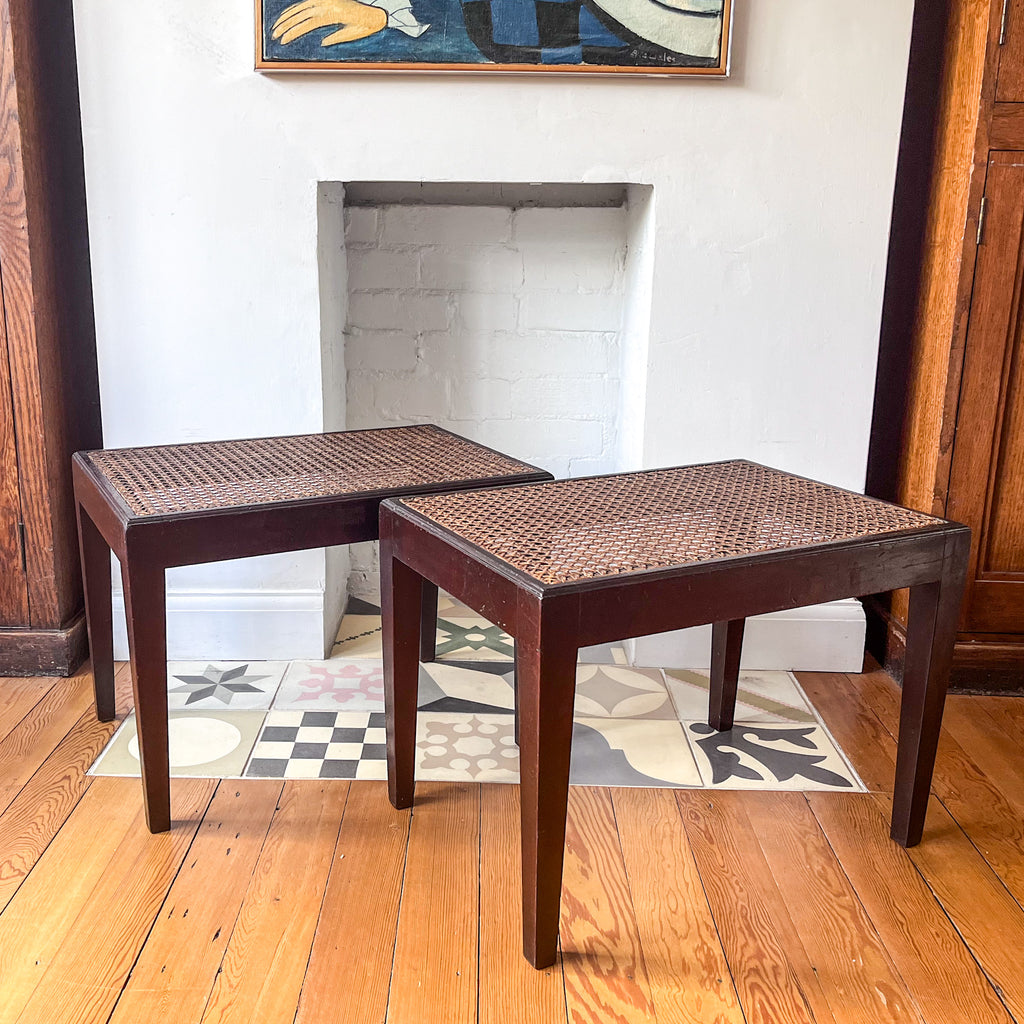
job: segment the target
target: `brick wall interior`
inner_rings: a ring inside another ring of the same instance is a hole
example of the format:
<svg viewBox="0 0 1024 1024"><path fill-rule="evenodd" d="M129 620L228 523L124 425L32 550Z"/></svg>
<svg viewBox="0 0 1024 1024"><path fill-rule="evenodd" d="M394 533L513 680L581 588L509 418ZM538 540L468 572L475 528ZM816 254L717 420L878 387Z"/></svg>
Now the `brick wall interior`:
<svg viewBox="0 0 1024 1024"><path fill-rule="evenodd" d="M351 429L430 421L550 470L557 476L577 476L616 470L618 455L627 220L624 207L527 207L393 204L349 207L344 215L348 278L348 317L345 335L345 363L347 370L346 425ZM372 599L379 588L374 544L352 546L351 594Z"/></svg>

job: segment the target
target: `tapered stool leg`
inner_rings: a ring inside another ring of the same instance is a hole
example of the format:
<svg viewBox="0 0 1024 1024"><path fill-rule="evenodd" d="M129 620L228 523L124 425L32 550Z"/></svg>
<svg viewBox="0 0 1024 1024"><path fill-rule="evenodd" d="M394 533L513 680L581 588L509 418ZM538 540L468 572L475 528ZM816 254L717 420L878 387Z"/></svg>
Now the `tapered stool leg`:
<svg viewBox="0 0 1024 1024"><path fill-rule="evenodd" d="M115 716L114 666L113 654L110 549L84 507L76 503L85 605L97 716L100 721L112 721Z"/></svg>
<svg viewBox="0 0 1024 1024"><path fill-rule="evenodd" d="M165 576L163 567L128 557L122 571L142 779L149 830L155 834L170 829L170 803L167 684Z"/></svg>
<svg viewBox="0 0 1024 1024"><path fill-rule="evenodd" d="M911 587L891 829L891 837L903 847L915 846L921 840L927 807L966 572L970 536L960 533L946 541L943 578L936 582Z"/></svg>
<svg viewBox="0 0 1024 1024"><path fill-rule="evenodd" d="M422 586L420 626L420 662L431 662L435 661L436 647L438 597L438 586L424 579Z"/></svg>
<svg viewBox="0 0 1024 1024"><path fill-rule="evenodd" d="M721 731L731 729L733 724L738 685L739 670L745 619L715 622L712 628L712 642L710 686L709 723L714 729Z"/></svg>
<svg viewBox="0 0 1024 1024"><path fill-rule="evenodd" d="M392 555L392 543L382 535L380 547L383 646L389 798L396 809L411 807L414 796L416 722L422 599L425 588L423 578Z"/></svg>
<svg viewBox="0 0 1024 1024"><path fill-rule="evenodd" d="M536 599L521 593L516 647L520 761L523 920L524 956L536 969L552 965L556 960L571 750L577 645L568 624L571 617L548 613Z"/></svg>

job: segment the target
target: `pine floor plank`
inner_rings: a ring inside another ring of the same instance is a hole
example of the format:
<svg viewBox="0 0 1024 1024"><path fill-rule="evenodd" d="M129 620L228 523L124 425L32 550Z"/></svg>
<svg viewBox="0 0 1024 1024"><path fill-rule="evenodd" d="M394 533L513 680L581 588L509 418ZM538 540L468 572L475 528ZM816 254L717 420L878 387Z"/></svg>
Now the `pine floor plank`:
<svg viewBox="0 0 1024 1024"><path fill-rule="evenodd" d="M46 693L0 742L0 811L5 810L25 785L92 704L92 689L91 676L80 672L51 687Z"/></svg>
<svg viewBox="0 0 1024 1024"><path fill-rule="evenodd" d="M613 804L650 987L658 1024L743 1024L743 1018L729 969L695 863L683 833L678 805L670 789L613 789Z"/></svg>
<svg viewBox="0 0 1024 1024"><path fill-rule="evenodd" d="M479 1024L508 1024L511 1018L555 1024L566 1020L565 991L561 959L552 967L538 972L522 956L522 925L519 787L510 785L483 785L481 790L480 927Z"/></svg>
<svg viewBox="0 0 1024 1024"><path fill-rule="evenodd" d="M1008 794L1001 771L1004 759L990 760L988 773L980 767L975 758L984 759L985 751L967 751L949 730L950 715L946 714L938 750L932 790L1018 901L1024 904L1024 807ZM865 703L870 704L891 735L891 742L884 747L888 772L894 771L895 737L898 733L898 691L892 681L882 673L850 678ZM989 697L964 698L978 702L979 709L983 708Z"/></svg>
<svg viewBox="0 0 1024 1024"><path fill-rule="evenodd" d="M66 829L60 830L63 843L51 845L0 919L0 953L4 991L0 1022L51 1024L106 1020L186 852L215 787L214 780L179 780L172 795L174 816L172 831L153 837L146 828L140 800L123 783L135 790L138 780L98 779L89 788ZM120 812L119 803L127 805L135 814Z"/></svg>
<svg viewBox="0 0 1024 1024"><path fill-rule="evenodd" d="M733 976L747 1024L827 1024L834 1020L812 965L744 810L743 793L679 791L675 792L685 828Z"/></svg>
<svg viewBox="0 0 1024 1024"><path fill-rule="evenodd" d="M164 904L111 1016L111 1024L135 1024L140 1021L172 1019L199 1020L207 1003L281 793L282 783L276 780L225 780L219 785L185 859L166 896Z"/></svg>
<svg viewBox="0 0 1024 1024"><path fill-rule="evenodd" d="M815 794L808 795L811 807L881 939L928 1024L1013 1024L1010 1016L906 852L888 838L888 823L873 798L851 794Z"/></svg>
<svg viewBox="0 0 1024 1024"><path fill-rule="evenodd" d="M3 740L46 694L49 690L64 681L53 677L2 677L0 681L0 740Z"/></svg>
<svg viewBox="0 0 1024 1024"><path fill-rule="evenodd" d="M920 1022L919 1014L901 978L897 974L872 923L863 908L802 793L766 793L745 800L747 814L774 877L813 964L837 1024Z"/></svg>
<svg viewBox="0 0 1024 1024"><path fill-rule="evenodd" d="M202 1023L205 1024L292 1024L300 994L349 791L348 781L324 781L320 782L287 782L261 853Z"/></svg>
<svg viewBox="0 0 1024 1024"><path fill-rule="evenodd" d="M655 1013L617 832L610 793L607 789L587 787L570 788L560 926L560 934L568 1016L572 1024L623 1024L653 1020Z"/></svg>
<svg viewBox="0 0 1024 1024"><path fill-rule="evenodd" d="M419 783L416 790L416 803L412 816L387 1018L389 1024L469 1024L475 1022L477 1005L480 785L448 783Z"/></svg>
<svg viewBox="0 0 1024 1024"><path fill-rule="evenodd" d="M32 868L73 810L91 781L86 773L116 728L116 723L100 723L89 709L80 719L0 816L0 912L8 904Z"/></svg>
<svg viewBox="0 0 1024 1024"><path fill-rule="evenodd" d="M984 709L1002 729L1022 742L1021 738L1024 737L1024 696L991 696L984 698Z"/></svg>
<svg viewBox="0 0 1024 1024"><path fill-rule="evenodd" d="M951 696L947 700L943 723L946 730L960 745L987 776L999 779L999 791L1024 817L1024 738L1011 736L986 711L986 698Z"/></svg>
<svg viewBox="0 0 1024 1024"><path fill-rule="evenodd" d="M380 1024L386 1016L410 823L410 811L396 811L388 801L385 782L354 782L351 786L313 942L307 972L299 1001L296 1024Z"/></svg>
<svg viewBox="0 0 1024 1024"><path fill-rule="evenodd" d="M922 843L907 852L996 989L1010 1013L1019 1022L1024 1020L1024 973L1020 948L1024 945L1024 911L938 800L931 798ZM887 797L875 795L887 819L891 803Z"/></svg>

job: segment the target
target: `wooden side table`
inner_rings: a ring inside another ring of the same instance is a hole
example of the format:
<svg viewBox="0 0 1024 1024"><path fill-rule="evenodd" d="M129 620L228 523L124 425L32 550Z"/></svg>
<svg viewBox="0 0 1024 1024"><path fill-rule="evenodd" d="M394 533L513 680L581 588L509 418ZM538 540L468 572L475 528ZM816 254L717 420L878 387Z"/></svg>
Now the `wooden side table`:
<svg viewBox="0 0 1024 1024"><path fill-rule="evenodd" d="M165 569L172 567L370 540L378 537L378 506L384 497L551 479L551 474L431 425L362 431L85 452L73 456L73 473L98 718L105 721L115 717L109 551L121 562L147 823L153 833L170 828L166 655ZM432 659L437 601L437 587L425 585L422 603L424 660Z"/></svg>
<svg viewBox="0 0 1024 1024"><path fill-rule="evenodd" d="M744 619L753 615L910 586L911 598L891 836L906 847L921 839L971 535L965 527L749 462L731 462L384 502L381 508L382 596L390 801L400 809L413 803L418 635L423 580L438 584L515 636L520 755L524 954L539 969L555 962L578 647L714 622L710 725L722 730L732 725Z"/></svg>

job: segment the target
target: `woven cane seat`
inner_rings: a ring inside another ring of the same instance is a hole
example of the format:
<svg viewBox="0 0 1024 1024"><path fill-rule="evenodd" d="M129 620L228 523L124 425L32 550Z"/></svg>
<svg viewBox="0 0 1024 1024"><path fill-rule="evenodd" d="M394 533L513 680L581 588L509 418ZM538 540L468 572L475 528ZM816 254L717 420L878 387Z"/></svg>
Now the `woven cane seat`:
<svg viewBox="0 0 1024 1024"><path fill-rule="evenodd" d="M380 491L398 490L537 473L537 469L431 425L324 434L103 450L84 453L84 458L112 485L135 516L182 513Z"/></svg>
<svg viewBox="0 0 1024 1024"><path fill-rule="evenodd" d="M405 499L401 503L544 584L556 584L719 559L942 525L943 520L750 462L728 462L592 478Z"/></svg>

